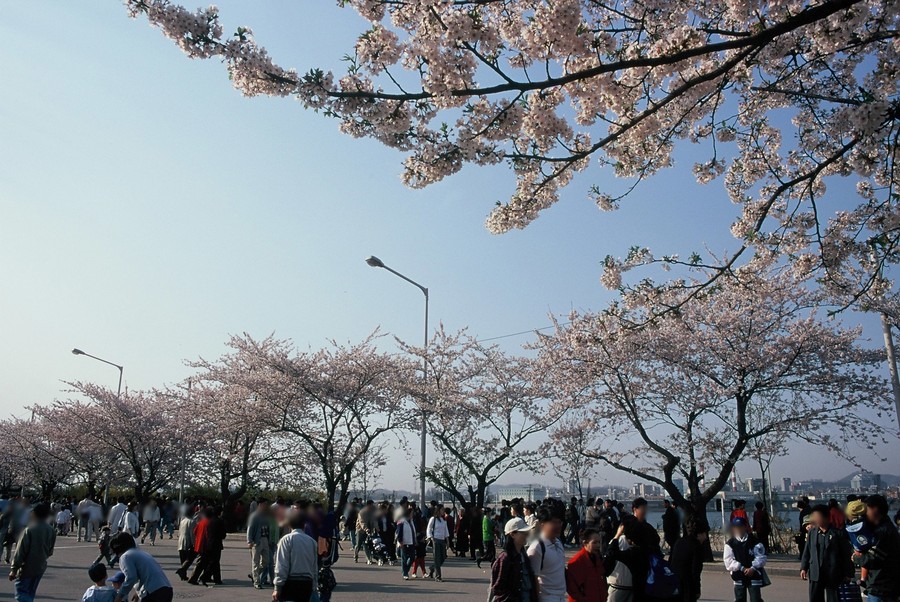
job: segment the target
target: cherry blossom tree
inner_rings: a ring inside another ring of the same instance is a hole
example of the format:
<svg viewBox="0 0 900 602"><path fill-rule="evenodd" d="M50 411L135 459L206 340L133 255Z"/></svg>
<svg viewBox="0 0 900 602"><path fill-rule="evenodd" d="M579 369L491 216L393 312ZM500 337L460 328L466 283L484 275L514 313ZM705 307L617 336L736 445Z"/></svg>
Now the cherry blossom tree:
<svg viewBox="0 0 900 602"><path fill-rule="evenodd" d="M0 429L12 444L10 452L18 459L22 472L21 477L25 485L35 484L39 486L41 499L51 499L59 486L64 484L72 474L74 468L71 463L61 456L58 442L50 436L51 431L47 422L35 416L31 419L10 419L0 424Z"/></svg>
<svg viewBox="0 0 900 602"><path fill-rule="evenodd" d="M492 233L525 227L559 199L560 190L595 162L627 181L623 186L592 186L591 197L602 210L613 209L642 181L673 165L679 144L697 144L707 157L691 167L699 184L721 178L728 198L743 209L731 230L741 246L708 276L714 280L754 248L775 252L796 262L800 270L817 272L850 300L879 287L877 267L896 263L899 219L896 186L900 13L896 3L867 0L821 0L809 3L672 0L666 2L573 0L438 0L420 3L391 0L340 0L368 21L342 74L315 67L302 73L279 65L246 27L225 28L215 6L191 12L169 0L125 0L131 17L144 17L192 58L222 60L233 85L244 95L294 96L305 107L337 119L345 134L376 139L407 154L403 178L410 187L423 187L459 171L465 165L508 164L518 183L507 202L497 204L486 221ZM851 178L859 197L825 202L826 185L837 177ZM643 261L681 262L679 258L645 251ZM614 273L636 264L608 256L607 265ZM873 243L880 252L870 259Z"/></svg>
<svg viewBox="0 0 900 602"><path fill-rule="evenodd" d="M187 452L192 456L191 463L200 482L209 482L218 489L226 515L230 516L238 500L258 484L261 473L274 470L285 461L288 452L285 438L272 432L272 406L244 386L234 375L249 368L239 363L245 358L238 355L225 355L216 362L209 362L201 359L189 364L201 371L197 377L191 379L190 408L198 419L195 428L201 438L201 444L188 446Z"/></svg>
<svg viewBox="0 0 900 602"><path fill-rule="evenodd" d="M29 408L42 423L47 437L54 444L43 451L52 456L54 460L70 466L74 478L85 485L88 497L95 498L101 489L122 476L121 465L118 453L97 436L96 428L86 428L85 425L97 424L102 418L99 411L93 405L76 402L64 410L56 404L46 406L36 405ZM72 419L72 413L79 413L79 419Z"/></svg>
<svg viewBox="0 0 900 602"><path fill-rule="evenodd" d="M163 392L130 390L119 395L110 389L89 383L76 382L71 384L74 392L84 397L87 401L74 399L55 403L63 418L70 420L79 428L91 433L101 442L115 452L127 469L136 500L143 501L161 489L174 483L180 471L180 458L186 442L203 443L184 427L190 424L183 413L188 409Z"/></svg>
<svg viewBox="0 0 900 602"><path fill-rule="evenodd" d="M258 341L246 334L232 338L227 345L232 351L217 363L233 367L219 381L238 386L256 398L272 430L290 435L293 463L316 474L316 481L322 486L328 507L342 512L357 467L384 437L404 426L406 418L405 405L407 396L402 385L413 370L397 357L378 351L375 347L377 333L354 345L339 345L334 342L327 348L318 351L296 352L289 342L269 337Z"/></svg>
<svg viewBox="0 0 900 602"><path fill-rule="evenodd" d="M896 434L886 428L883 414L890 411L889 391L876 369L882 354L858 346L859 329L848 329L820 317L816 308L822 300L789 270L758 262L730 273L713 288L680 304L685 291L662 293L656 297L629 295L602 313L573 313L570 324L538 342L541 359L557 389L575 401L574 409L597 425L582 454L659 486L689 512L703 514L707 503L723 488L737 462L748 455L760 440L804 440L818 445L824 453L836 453L852 459L851 442L875 451L879 440ZM554 435L557 445L565 445L569 433L558 429ZM684 495L675 485L676 477L687 484ZM660 312L661 307L678 305L678 311ZM647 323L647 314L662 314Z"/></svg>
<svg viewBox="0 0 900 602"><path fill-rule="evenodd" d="M427 429L438 450L438 460L426 470L426 478L461 502L484 506L487 488L508 472L523 468L540 471L544 465L536 451L536 435L547 431L562 415L565 407L550 402L530 359L509 356L495 347L483 346L463 332L449 334L441 326L426 349L403 344L403 348L420 365L423 359L428 362L428 380L423 392L420 380L411 385L418 390L416 396L423 408Z"/></svg>

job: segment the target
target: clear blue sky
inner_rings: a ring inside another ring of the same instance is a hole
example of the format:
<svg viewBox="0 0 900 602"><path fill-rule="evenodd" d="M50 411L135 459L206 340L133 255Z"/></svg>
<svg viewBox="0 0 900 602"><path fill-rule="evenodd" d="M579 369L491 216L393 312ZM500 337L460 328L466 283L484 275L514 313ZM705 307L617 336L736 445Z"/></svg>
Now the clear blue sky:
<svg viewBox="0 0 900 602"><path fill-rule="evenodd" d="M588 185L611 177L595 168L564 192L564 200L525 231L493 237L482 224L493 202L509 197L513 179L505 169L471 169L423 191L406 190L399 181L402 156L376 143L342 136L335 121L302 109L294 99L243 98L230 85L222 64L189 60L145 20L131 21L119 1L88 2L0 0L0 54L4 66L0 125L0 412L22 414L24 405L53 400L68 380L90 380L115 386L116 370L68 352L74 346L125 365L126 386L145 389L187 377L184 358L219 355L228 333L275 334L315 348L329 339L358 340L377 327L417 343L421 338L421 295L416 289L362 262L371 253L432 289L432 318L453 329L465 326L482 338L546 326L549 314L601 307L613 297L598 284L603 256L624 255L631 244L650 244L656 251L687 253L707 245L716 252L736 245L727 229L736 212L717 183L699 188L690 177L691 155L681 154L679 171L669 170L645 186L618 213L600 213L585 196ZM278 62L304 70L314 65L337 70L364 24L355 14L328 1L228 2L218 2L226 31L248 24ZM799 478L832 476L821 462L809 468L809 450L799 449L774 470ZM413 488L412 475L385 479L386 486ZM529 340L527 336L502 340L507 347ZM882 463L868 462L871 470L890 472Z"/></svg>

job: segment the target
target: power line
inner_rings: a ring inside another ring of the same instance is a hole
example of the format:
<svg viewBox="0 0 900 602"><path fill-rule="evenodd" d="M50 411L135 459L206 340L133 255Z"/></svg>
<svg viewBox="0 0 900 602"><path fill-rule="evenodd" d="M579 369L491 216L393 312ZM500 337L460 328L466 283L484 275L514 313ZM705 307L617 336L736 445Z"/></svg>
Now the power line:
<svg viewBox="0 0 900 602"><path fill-rule="evenodd" d="M475 342L480 343L497 340L514 337L555 328L558 325L552 325L544 327L522 331L498 336L481 339L479 339ZM571 322L559 323L558 326L567 326L571 324Z"/></svg>

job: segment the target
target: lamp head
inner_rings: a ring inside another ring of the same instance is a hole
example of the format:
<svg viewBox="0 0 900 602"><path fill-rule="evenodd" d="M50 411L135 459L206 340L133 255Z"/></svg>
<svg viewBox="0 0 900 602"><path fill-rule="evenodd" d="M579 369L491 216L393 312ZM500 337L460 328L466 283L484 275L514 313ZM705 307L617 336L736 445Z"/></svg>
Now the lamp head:
<svg viewBox="0 0 900 602"><path fill-rule="evenodd" d="M366 259L366 262L370 267L383 268L385 267L385 264L378 258L374 256L370 256L370 257Z"/></svg>
<svg viewBox="0 0 900 602"><path fill-rule="evenodd" d="M73 348L71 352L75 355L84 355L85 353L81 350L77 348Z"/></svg>

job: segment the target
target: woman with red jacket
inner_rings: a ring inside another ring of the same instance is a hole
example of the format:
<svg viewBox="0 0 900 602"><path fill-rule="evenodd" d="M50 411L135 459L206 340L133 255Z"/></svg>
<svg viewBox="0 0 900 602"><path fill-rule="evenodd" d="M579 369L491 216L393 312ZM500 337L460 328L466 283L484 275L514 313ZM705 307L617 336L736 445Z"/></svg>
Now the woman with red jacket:
<svg viewBox="0 0 900 602"><path fill-rule="evenodd" d="M568 602L606 602L608 590L604 567L603 558L601 554L602 538L598 530L592 529L586 529L582 534L583 547L568 563L566 570L566 579L568 598Z"/></svg>

